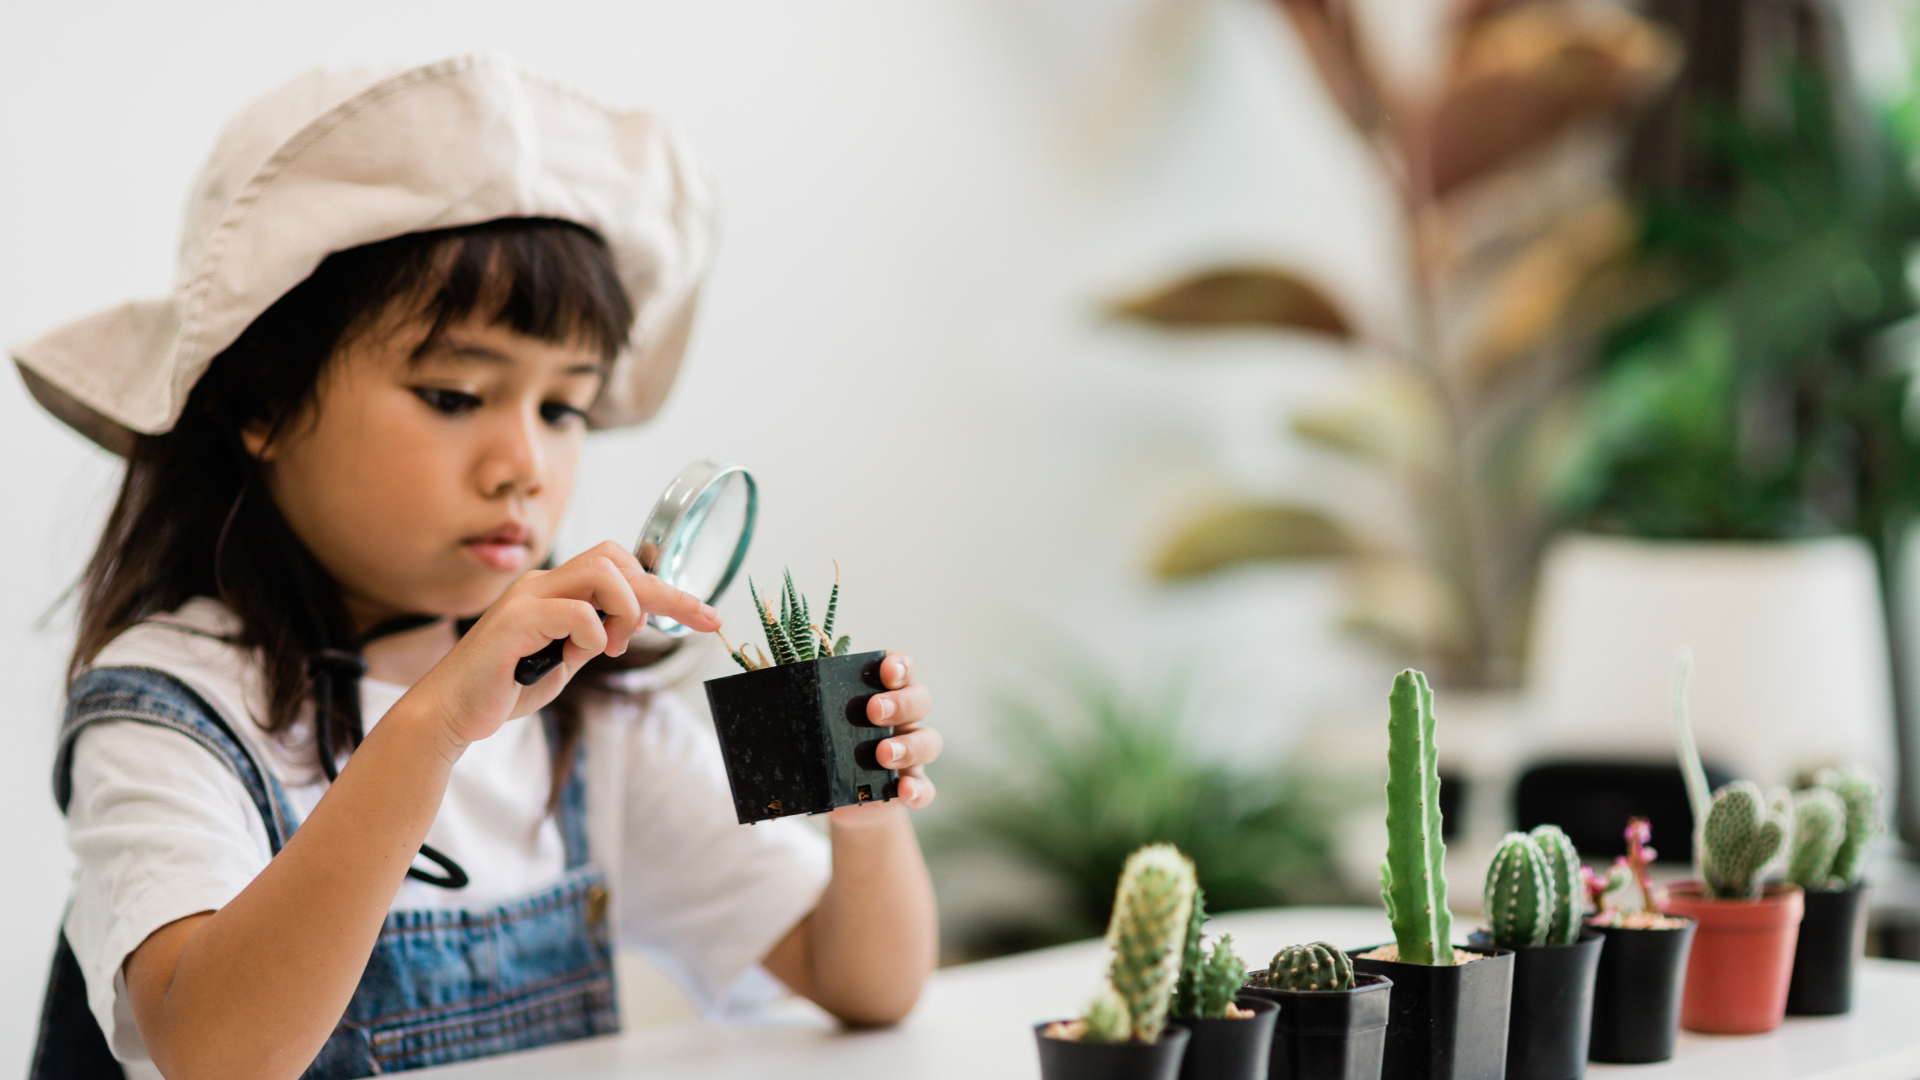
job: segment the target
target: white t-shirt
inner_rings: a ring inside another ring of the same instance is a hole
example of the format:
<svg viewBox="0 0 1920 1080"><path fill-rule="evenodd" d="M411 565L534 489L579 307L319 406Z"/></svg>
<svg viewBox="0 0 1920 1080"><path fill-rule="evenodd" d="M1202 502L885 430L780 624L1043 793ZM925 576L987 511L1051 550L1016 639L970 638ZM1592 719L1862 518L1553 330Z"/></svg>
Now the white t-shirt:
<svg viewBox="0 0 1920 1080"><path fill-rule="evenodd" d="M831 870L825 837L797 818L739 826L712 731L667 686L689 666L671 661L630 675L634 700L587 710L585 732L589 851L609 878L616 940L671 973L702 1008L713 1014L753 1004L778 988L757 963L817 902ZM83 730L76 743L66 829L78 866L65 930L86 980L91 1009L130 1077L157 1077L133 1021L121 971L125 958L155 930L179 918L224 906L265 867L270 857L265 827L245 787L220 759L179 732L132 721L103 721ZM564 872L564 849L557 823L547 812L551 767L542 724L529 716L470 747L455 766L427 842L466 869L472 884L454 892L407 879L391 908L480 907L551 886ZM251 719L264 713L260 670L245 652L219 639L237 625L230 611L213 600L196 598L171 615L129 630L103 650L95 666L141 666L165 671L201 694L283 787L296 814L304 819L327 789L307 743L283 744ZM362 680L363 718L368 731L405 692L404 687Z"/></svg>

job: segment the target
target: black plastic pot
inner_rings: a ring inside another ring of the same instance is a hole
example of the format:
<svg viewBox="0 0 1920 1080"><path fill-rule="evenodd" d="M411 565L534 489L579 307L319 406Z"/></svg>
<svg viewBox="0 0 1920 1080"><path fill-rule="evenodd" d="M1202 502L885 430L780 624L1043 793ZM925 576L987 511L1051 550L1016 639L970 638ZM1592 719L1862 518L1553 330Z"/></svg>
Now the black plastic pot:
<svg viewBox="0 0 1920 1080"><path fill-rule="evenodd" d="M1598 932L1586 929L1576 943L1559 945L1515 946L1511 1004L1508 1030L1506 1080L1581 1080L1587 1064L1596 975L1606 941Z"/></svg>
<svg viewBox="0 0 1920 1080"><path fill-rule="evenodd" d="M1836 1015L1850 1012L1854 962L1864 949L1865 921L1862 917L1866 888L1863 882L1841 892L1805 891L1805 913L1798 930L1798 938L1785 1010L1789 1015Z"/></svg>
<svg viewBox="0 0 1920 1080"><path fill-rule="evenodd" d="M705 686L740 823L825 811L841 806L891 799L897 794L897 772L878 767L876 748L894 729L869 725L866 716L867 702L880 689L879 667L886 653L877 651L776 666L711 680Z"/></svg>
<svg viewBox="0 0 1920 1080"><path fill-rule="evenodd" d="M1159 1040L1153 1044L1131 1043L1088 1043L1050 1038L1044 1034L1046 1023L1035 1025L1042 1080L1176 1080L1190 1036L1188 1030L1180 1024L1169 1022Z"/></svg>
<svg viewBox="0 0 1920 1080"><path fill-rule="evenodd" d="M1510 1000L1513 978L1513 953L1504 949L1469 949L1485 958L1452 966L1432 966L1362 958L1373 947L1349 951L1356 971L1387 976L1393 982L1381 1075L1384 1080L1504 1080Z"/></svg>
<svg viewBox="0 0 1920 1080"><path fill-rule="evenodd" d="M1235 999L1240 1006L1254 1011L1254 1017L1234 1019L1186 1018L1178 1021L1191 1032L1178 1074L1181 1080L1266 1080L1275 1024L1281 1006L1272 1001L1244 995Z"/></svg>
<svg viewBox="0 0 1920 1080"><path fill-rule="evenodd" d="M1293 991L1254 986L1243 987L1242 997L1274 1001L1281 1007L1273 1032L1267 1080L1378 1080L1381 1074L1393 982L1378 974L1355 974L1356 987L1346 991Z"/></svg>
<svg viewBox="0 0 1920 1080"><path fill-rule="evenodd" d="M1588 1058L1593 1062L1635 1064L1665 1061L1673 1057L1688 959L1696 925L1686 919L1683 926L1672 928L1595 927L1606 941L1597 966Z"/></svg>

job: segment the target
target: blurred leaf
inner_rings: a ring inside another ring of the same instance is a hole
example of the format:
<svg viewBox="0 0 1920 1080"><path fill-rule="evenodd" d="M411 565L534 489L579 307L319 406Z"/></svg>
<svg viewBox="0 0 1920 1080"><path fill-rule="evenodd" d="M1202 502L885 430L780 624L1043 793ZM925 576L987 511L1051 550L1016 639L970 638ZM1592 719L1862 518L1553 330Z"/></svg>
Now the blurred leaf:
<svg viewBox="0 0 1920 1080"><path fill-rule="evenodd" d="M1424 148L1429 193L1438 198L1519 156L1582 119L1618 109L1663 82L1677 66L1677 48L1656 25L1614 5L1561 0L1540 0L1505 8L1463 27L1446 87L1408 134L1414 157Z"/></svg>
<svg viewBox="0 0 1920 1080"><path fill-rule="evenodd" d="M1338 406L1294 418L1290 427L1298 436L1314 444L1395 471L1424 475L1442 467L1448 456L1439 407L1427 385L1405 370L1389 369L1378 372L1364 382L1358 392Z"/></svg>
<svg viewBox="0 0 1920 1080"><path fill-rule="evenodd" d="M1464 605L1448 585L1429 565L1415 559L1390 555L1369 555L1352 562L1353 590L1347 628L1382 641L1398 651L1418 657L1458 661L1464 653L1469 636Z"/></svg>
<svg viewBox="0 0 1920 1080"><path fill-rule="evenodd" d="M1205 271L1145 295L1115 304L1113 314L1170 327L1217 328L1264 328L1318 333L1344 339L1352 336L1349 323L1336 304L1314 283L1287 270L1255 267L1230 267Z"/></svg>
<svg viewBox="0 0 1920 1080"><path fill-rule="evenodd" d="M1371 132L1385 123L1384 94L1354 20L1354 4L1347 0L1275 0L1285 12L1335 104L1359 132Z"/></svg>
<svg viewBox="0 0 1920 1080"><path fill-rule="evenodd" d="M1623 203L1612 198L1567 217L1512 258L1493 285L1481 319L1480 342L1467 354L1467 370L1481 382L1489 381L1542 342L1552 331L1565 325L1570 303L1601 268L1620 261L1632 248L1636 237L1635 223Z"/></svg>
<svg viewBox="0 0 1920 1080"><path fill-rule="evenodd" d="M1162 553L1154 572L1161 581L1195 577L1253 562L1332 558L1351 554L1356 548L1343 527L1320 510L1292 504L1248 504L1217 509L1189 524Z"/></svg>

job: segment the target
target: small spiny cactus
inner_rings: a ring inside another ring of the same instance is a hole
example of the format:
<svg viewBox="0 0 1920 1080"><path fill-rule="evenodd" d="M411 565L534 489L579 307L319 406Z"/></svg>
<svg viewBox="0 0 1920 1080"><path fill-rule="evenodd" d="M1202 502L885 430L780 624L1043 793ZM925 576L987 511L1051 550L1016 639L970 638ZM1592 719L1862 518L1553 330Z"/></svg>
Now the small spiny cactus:
<svg viewBox="0 0 1920 1080"><path fill-rule="evenodd" d="M1495 943L1504 946L1533 946L1545 944L1554 921L1553 911L1557 900L1545 855L1526 833L1510 832L1502 840L1489 867L1485 890L1490 929Z"/></svg>
<svg viewBox="0 0 1920 1080"><path fill-rule="evenodd" d="M1196 886L1185 938L1179 977L1176 983L1170 1015L1184 1019L1199 1016L1201 977L1206 958L1201 942L1204 923L1207 919L1204 890Z"/></svg>
<svg viewBox="0 0 1920 1080"><path fill-rule="evenodd" d="M1112 986L1104 986L1089 1003L1081 1021L1080 1040L1085 1042L1116 1043L1128 1041L1132 1033L1125 1002Z"/></svg>
<svg viewBox="0 0 1920 1080"><path fill-rule="evenodd" d="M1533 843L1541 849L1555 897L1547 940L1548 944L1569 944L1578 940L1583 926L1581 917L1584 913L1580 880L1581 864L1578 853L1571 840L1558 826L1543 823L1528 834Z"/></svg>
<svg viewBox="0 0 1920 1080"><path fill-rule="evenodd" d="M1757 899L1761 894L1760 873L1779 851L1791 830L1791 799L1776 798L1769 806L1757 784L1737 779L1713 793L1704 828L1703 872L1707 895L1714 899Z"/></svg>
<svg viewBox="0 0 1920 1080"><path fill-rule="evenodd" d="M1162 843L1145 846L1129 856L1121 876L1107 939L1113 953L1108 982L1123 1004L1132 1040L1155 1043L1162 1033L1183 961L1196 886L1192 863L1172 845ZM1095 1026L1093 1016L1083 1017L1090 1032Z"/></svg>
<svg viewBox="0 0 1920 1080"><path fill-rule="evenodd" d="M1272 989L1303 991L1328 991L1351 990L1354 985L1354 974L1350 958L1340 949L1327 942L1315 942L1310 944L1290 946L1276 953L1266 973L1266 985Z"/></svg>
<svg viewBox="0 0 1920 1080"><path fill-rule="evenodd" d="M1246 964L1233 952L1231 935L1223 934L1209 952L1202 966L1198 990L1198 1018L1218 1019L1226 1017L1228 1007L1246 981Z"/></svg>

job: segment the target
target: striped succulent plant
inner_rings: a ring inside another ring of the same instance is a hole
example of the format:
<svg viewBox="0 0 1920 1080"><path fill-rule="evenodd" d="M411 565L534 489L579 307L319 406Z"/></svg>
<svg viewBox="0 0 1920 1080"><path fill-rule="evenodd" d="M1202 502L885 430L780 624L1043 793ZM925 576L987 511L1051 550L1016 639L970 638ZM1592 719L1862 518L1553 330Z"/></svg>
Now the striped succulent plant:
<svg viewBox="0 0 1920 1080"><path fill-rule="evenodd" d="M835 640L833 636L840 585L837 561L834 582L823 618L819 624L814 624L807 600L794 585L790 570L784 573L784 583L776 604L762 599L750 576L749 589L767 641L767 649L763 652L750 641L737 650L721 636L733 660L747 671L847 654L851 649L850 637L844 635Z"/></svg>

